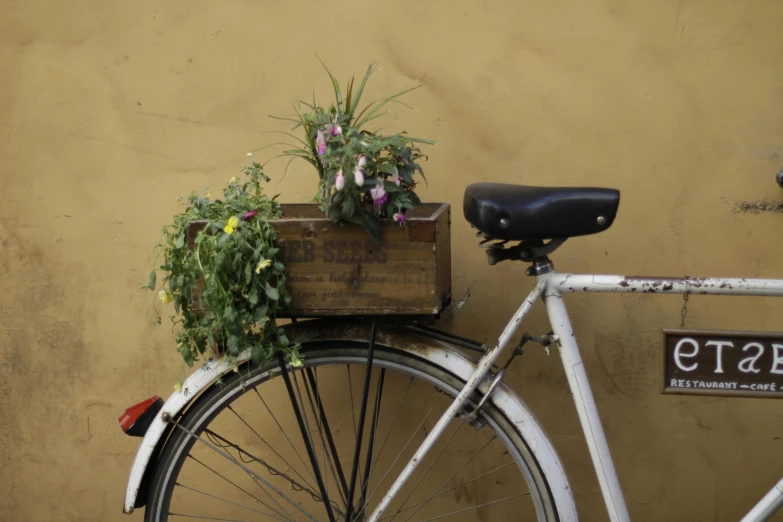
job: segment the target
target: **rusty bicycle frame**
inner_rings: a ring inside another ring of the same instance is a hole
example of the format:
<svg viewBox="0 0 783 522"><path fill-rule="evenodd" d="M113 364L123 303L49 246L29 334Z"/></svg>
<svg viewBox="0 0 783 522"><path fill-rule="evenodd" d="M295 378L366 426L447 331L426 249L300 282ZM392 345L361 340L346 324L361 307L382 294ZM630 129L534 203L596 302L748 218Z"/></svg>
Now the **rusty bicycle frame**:
<svg viewBox="0 0 783 522"><path fill-rule="evenodd" d="M445 430L451 419L458 415L471 395L507 346L538 299L544 300L553 334L552 341L557 343L567 378L609 516L612 521L624 522L630 519L595 402L563 299L564 294L579 292L698 294L702 295L783 296L783 279L670 278L559 274L555 272L552 262L545 256L534 261L527 274L536 276L536 285L507 324L494 346L486 352L477 365L477 369L455 400L432 429L369 518L369 522L377 522L422 460ZM760 522L766 520L783 505L783 478L743 517L742 522Z"/></svg>

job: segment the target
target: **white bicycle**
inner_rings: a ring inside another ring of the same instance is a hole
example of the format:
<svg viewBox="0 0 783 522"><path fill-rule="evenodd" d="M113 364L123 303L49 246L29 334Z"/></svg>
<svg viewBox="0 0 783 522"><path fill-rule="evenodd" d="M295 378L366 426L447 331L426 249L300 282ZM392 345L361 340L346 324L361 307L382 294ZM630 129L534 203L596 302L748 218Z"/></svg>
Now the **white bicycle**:
<svg viewBox="0 0 783 522"><path fill-rule="evenodd" d="M783 296L783 280L699 278L659 278L558 274L548 256L568 238L600 232L611 226L619 206L619 191L599 188L548 188L479 183L466 188L464 215L483 237L491 265L505 260L524 261L535 285L492 347L423 326L374 317L363 320L331 319L300 321L286 326L290 340L301 343L305 366L293 367L281 358L257 369L249 367L249 354L240 358L238 368L223 360L211 361L186 380L183 391L164 401L155 397L128 409L120 421L127 433L143 437L130 474L125 500L125 513L146 505L145 521L207 520L230 521L268 520L359 521L507 520L576 521L577 512L565 469L549 438L525 403L502 382L506 367L527 341L558 347L610 520L627 521L629 516L562 296L575 292L604 292ZM670 357L674 376L668 384L684 394L699 388L742 388L756 394L778 392L774 379L783 372L783 340L776 344L774 335L736 347L728 334L711 340L674 332ZM503 369L495 366L539 298L544 301L552 330L544 336L523 335ZM783 503L783 479L744 517L743 522L767 520ZM753 383L732 381L726 368L740 357L738 365ZM714 367L708 380L701 372L707 359Z"/></svg>

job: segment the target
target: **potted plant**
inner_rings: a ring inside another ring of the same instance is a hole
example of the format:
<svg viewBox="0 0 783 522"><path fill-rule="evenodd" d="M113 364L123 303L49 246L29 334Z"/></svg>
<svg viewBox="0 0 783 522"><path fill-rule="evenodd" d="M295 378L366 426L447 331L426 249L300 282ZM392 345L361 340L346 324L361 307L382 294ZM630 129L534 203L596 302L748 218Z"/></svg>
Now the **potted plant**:
<svg viewBox="0 0 783 522"><path fill-rule="evenodd" d="M216 356L235 357L245 350L250 350L252 362L259 365L280 351L296 366L302 364L298 346L291 343L275 320L291 302L286 273L273 222L284 216L281 204L264 193L262 184L270 180L253 153L248 153L252 163L243 169L244 179L233 177L224 189L222 198L212 198L211 193L191 193L188 198L177 201L186 207L163 229L155 263L162 257L162 264L153 269L145 288L156 292L161 304L173 306L175 312L168 317L178 328L176 339L178 351L190 367L200 358L209 359ZM368 129L368 124L384 114L384 109L410 89L359 108L366 84L374 70L371 66L355 89L353 78L344 93L330 72L336 100L327 108L299 101L294 118L288 118L303 135L286 134L297 141L279 156L304 160L314 167L318 175L315 201L326 217L342 225L360 225L377 243L382 241L381 219L390 219L404 226L407 211L422 204L415 192L417 175L424 176L419 162L423 157L416 144L435 144L427 140L413 138L404 133L387 135ZM196 235L189 233L195 223L200 223ZM159 285L157 271L163 275Z"/></svg>

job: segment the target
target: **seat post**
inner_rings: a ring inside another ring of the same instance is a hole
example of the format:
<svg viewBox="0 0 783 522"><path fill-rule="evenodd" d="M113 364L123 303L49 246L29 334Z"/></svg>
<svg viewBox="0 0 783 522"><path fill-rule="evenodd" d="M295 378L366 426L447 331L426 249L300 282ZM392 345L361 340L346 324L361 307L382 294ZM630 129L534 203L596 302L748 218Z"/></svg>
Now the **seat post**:
<svg viewBox="0 0 783 522"><path fill-rule="evenodd" d="M539 257L533 260L532 265L526 269L526 275L531 276L540 276L554 271L554 263L546 256L542 256L544 257Z"/></svg>
<svg viewBox="0 0 783 522"><path fill-rule="evenodd" d="M547 256L553 252L567 240L567 238L555 238L546 243L540 240L530 241L522 241L517 245L509 247L505 246L508 241L503 241L497 242L497 239L479 233L478 235L485 238L478 244L486 249L490 266L506 260L531 262L535 264L539 260L551 263Z"/></svg>

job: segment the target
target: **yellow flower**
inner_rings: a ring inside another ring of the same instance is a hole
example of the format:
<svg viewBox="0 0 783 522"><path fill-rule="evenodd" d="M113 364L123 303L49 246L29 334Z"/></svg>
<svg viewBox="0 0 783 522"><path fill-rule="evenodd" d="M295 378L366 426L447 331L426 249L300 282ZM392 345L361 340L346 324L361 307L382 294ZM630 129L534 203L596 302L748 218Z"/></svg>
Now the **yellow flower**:
<svg viewBox="0 0 783 522"><path fill-rule="evenodd" d="M227 224L224 228L224 233L225 231L229 235L233 233L238 226L239 224L239 219L235 216L231 216L228 220Z"/></svg>
<svg viewBox="0 0 783 522"><path fill-rule="evenodd" d="M230 179L230 183L237 183L239 180L239 178L235 176Z"/></svg>
<svg viewBox="0 0 783 522"><path fill-rule="evenodd" d="M165 290L160 290L158 293L158 297L161 301L163 304L167 304L173 301L173 297L171 293L169 291Z"/></svg>
<svg viewBox="0 0 783 522"><path fill-rule="evenodd" d="M271 260L266 259L262 259L259 263L255 271L256 274L260 274L261 271L267 268L272 264Z"/></svg>
<svg viewBox="0 0 783 522"><path fill-rule="evenodd" d="M182 381L179 379L177 379L174 385L174 390L178 393L180 393L182 391L183 385Z"/></svg>

